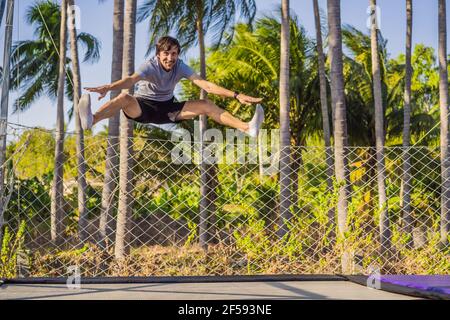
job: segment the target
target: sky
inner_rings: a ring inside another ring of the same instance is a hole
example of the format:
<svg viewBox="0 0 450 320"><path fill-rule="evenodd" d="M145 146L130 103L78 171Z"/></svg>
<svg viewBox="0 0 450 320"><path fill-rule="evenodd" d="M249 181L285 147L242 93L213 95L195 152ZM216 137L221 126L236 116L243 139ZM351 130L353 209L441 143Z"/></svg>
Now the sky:
<svg viewBox="0 0 450 320"><path fill-rule="evenodd" d="M81 64L81 74L82 86L99 86L110 82L112 49L112 26L113 0L106 0L101 3L97 0L75 0L80 9L81 27L79 31L88 32L100 40L101 44L100 60L94 64ZM394 58L404 52L406 23L405 0L377 0L380 10L381 28L384 38L388 40L387 46L390 57ZM422 43L428 46L434 47L437 53L438 37L438 23L437 0L413 0L413 44ZM32 127L37 126L54 129L56 122L56 101L44 97L35 102L28 111L12 114L12 105L18 94L13 92L10 96L10 111L8 121ZM361 30L369 32L366 26L368 16L367 11L369 0L341 0L341 9L342 23L352 25ZM25 23L24 19L27 8L36 0L16 0L14 22L13 41L34 39L33 28ZM315 39L315 32L312 0L290 0L291 13L296 15L310 37ZM146 59L145 55L148 44L148 25L145 21L137 25L136 36L136 68ZM256 0L257 8L257 18L266 15L273 15L279 5L280 1L266 0ZM194 47L185 52L182 58L186 61L198 57L198 47ZM98 101L97 96L92 95L92 108L94 112L107 100ZM2 20L0 35L0 48L3 62L4 22ZM326 16L326 0L319 0L319 5ZM97 127L96 131L107 125L107 121L102 121ZM74 130L73 120L68 125L68 131ZM447 5L447 16L450 17L450 9ZM138 5L145 0L138 0ZM206 41L210 41L207 35ZM66 106L70 105L66 100Z"/></svg>

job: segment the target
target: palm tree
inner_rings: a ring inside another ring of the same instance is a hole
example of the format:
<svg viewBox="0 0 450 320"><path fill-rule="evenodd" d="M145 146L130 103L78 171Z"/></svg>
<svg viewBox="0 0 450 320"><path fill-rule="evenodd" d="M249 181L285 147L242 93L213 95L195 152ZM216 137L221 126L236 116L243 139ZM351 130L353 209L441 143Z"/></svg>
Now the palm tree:
<svg viewBox="0 0 450 320"><path fill-rule="evenodd" d="M326 152L327 178L327 182L328 190L331 191L333 187L332 177L334 173L333 168L333 162L331 144L331 133L328 109L327 88L327 83L325 71L325 58L323 50L321 24L319 9L318 0L313 0L315 22L316 34L316 43L317 47L318 61L320 84L320 93L321 109L323 128L324 137ZM329 210L329 216L330 226L334 225L334 210Z"/></svg>
<svg viewBox="0 0 450 320"><path fill-rule="evenodd" d="M380 231L381 253L389 252L390 248L390 232L388 210L385 181L386 177L385 156L384 146L385 142L384 115L382 96L380 62L378 44L378 24L376 10L376 0L370 0L371 12L371 46L373 90L375 109L375 125L376 147L377 173L378 194L380 214Z"/></svg>
<svg viewBox="0 0 450 320"><path fill-rule="evenodd" d="M122 111L120 122L120 156L119 179L119 199L117 221L116 232L115 255L116 259L123 259L129 252L129 224L131 217L131 196L133 184L132 182L133 176L133 148L132 144L133 132L133 122L127 119ZM124 30L123 61L122 69L123 73L122 77L131 75L134 71L135 47L136 19L136 0L125 0Z"/></svg>
<svg viewBox="0 0 450 320"><path fill-rule="evenodd" d="M222 43L223 39L232 40L234 32L233 28L229 29L234 23L238 10L240 10L240 16L245 19L247 24L251 25L256 13L256 4L255 0L186 0L182 1L172 0L163 1L153 0L146 0L139 9L138 14L138 22L141 22L148 18L149 20L150 41L147 53L151 52L153 45L160 36L174 33L184 50L196 44L202 45L201 33L204 36L207 30L214 32L213 37L216 46ZM224 33L227 31L231 32L228 34Z"/></svg>
<svg viewBox="0 0 450 320"><path fill-rule="evenodd" d="M212 188L212 182L211 178L214 173L211 172L213 166L209 166L201 160L200 169L200 191L201 195L200 206L199 237L199 243L202 248L207 248L207 244L209 239L208 230L209 229L208 224L215 210L213 202L214 200L210 198L215 189ZM195 23L198 36L198 40L200 53L200 76L204 79L206 79L206 69L205 36L205 29L203 29L203 22L204 16L203 8L199 5L201 1L199 1L196 13L198 18L196 19ZM203 143L203 137L207 127L207 117L204 115L200 115L200 135L199 139L201 156L203 153L204 146ZM205 90L201 90L200 95L200 99L207 99L207 93Z"/></svg>
<svg viewBox="0 0 450 320"><path fill-rule="evenodd" d="M265 124L272 128L279 128L279 86L280 64L281 6L277 17L263 17L257 20L251 30L246 24L236 24L233 41L208 55L207 62L208 68L215 71L208 77L214 82L224 87L233 87L235 90L258 94L264 97L265 113ZM297 17L291 11L290 20L290 93L290 122L295 124L290 131L290 139L295 146L304 146L311 135L318 135L323 132L322 120L320 114L321 109L320 102L319 77L317 63L317 58L314 52L315 42L308 37L306 31L300 24ZM213 101L220 106L224 106L228 109L242 118L248 117L253 113L253 108L241 104L237 101L230 101L221 97L213 96ZM198 89L189 82L182 83L183 99L195 99L198 95Z"/></svg>
<svg viewBox="0 0 450 320"><path fill-rule="evenodd" d="M290 209L292 204L291 199L291 182L290 139L290 121L289 114L290 110L289 99L289 54L290 56L289 43L290 32L289 23L289 0L282 0L281 36L280 49L280 80L279 84L280 88L280 199L279 208L280 206L279 236L283 237L288 231L286 223L291 217Z"/></svg>
<svg viewBox="0 0 450 320"><path fill-rule="evenodd" d="M71 59L66 57L67 35L67 28L63 26L61 22L66 20L66 10L61 10L59 5L48 0L35 3L27 10L26 19L27 23L35 27L36 40L18 41L13 48L11 78L12 89L19 89L23 92L14 104L14 112L25 111L40 97L45 94L51 98L58 98L56 138L57 142L55 150L55 173L52 191L51 222L51 239L59 243L62 229L62 210L61 206L63 192L62 187L62 159L64 132L64 123L63 106L64 92L68 94L69 99L73 99L73 84L71 80L72 71L70 67ZM86 49L83 62L93 62L99 59L99 43L92 35L85 33L80 33L76 38ZM60 48L55 47L59 41Z"/></svg>
<svg viewBox="0 0 450 320"><path fill-rule="evenodd" d="M412 0L406 0L406 13L407 17L406 28L406 42L405 65L405 79L404 102L403 145L403 173L402 178L403 190L402 205L404 230L409 237L409 239L412 239L412 233L413 223L411 213L411 170L410 149L409 151L411 136L410 137L411 115L411 81L412 77L411 56L412 51L411 47L412 39L412 19L413 15ZM407 246L411 246L411 241L409 241Z"/></svg>
<svg viewBox="0 0 450 320"><path fill-rule="evenodd" d="M120 113L109 119L107 144L106 165L104 179L104 184L102 194L102 201L100 217L100 244L103 246L112 244L114 232L113 204L117 182L119 158L118 155ZM113 33L113 50L111 74L111 83L119 80L122 76L123 44L123 30L124 0L114 0ZM112 100L121 92L113 91L110 96Z"/></svg>
<svg viewBox="0 0 450 320"><path fill-rule="evenodd" d="M450 221L450 162L449 146L448 99L448 82L447 59L447 47L446 4L446 0L439 0L438 10L439 20L438 26L439 28L439 72L440 80L439 85L440 107L440 119L441 123L440 128L441 169L442 180L441 193L441 244L445 246L448 244L448 236Z"/></svg>
<svg viewBox="0 0 450 320"><path fill-rule="evenodd" d="M77 151L77 162L78 176L77 180L78 184L78 209L79 213L78 232L80 240L85 241L88 236L86 231L87 225L87 218L88 210L87 212L86 191L87 187L86 178L85 148L84 147L84 133L82 129L77 107L81 94L81 80L78 49L77 36L77 31L75 25L75 16L71 6L74 6L74 0L67 0L68 10L69 26L70 44L73 73L73 84L74 92L73 97L75 116L76 145Z"/></svg>
<svg viewBox="0 0 450 320"><path fill-rule="evenodd" d="M351 26L345 26L342 30L343 41L348 53L344 58L345 70L344 74L346 101L349 145L356 146L372 146L376 145L375 128L375 114L373 98L373 77L370 71L371 67L371 36ZM405 75L404 60L401 55L396 59L389 59L386 47L387 42L379 31L378 40L383 102L385 108L387 132L389 137L400 140L402 136L404 112L399 106L403 104L404 98L403 86ZM411 114L411 137L419 138L432 129L435 119L428 111L428 107L438 102L433 93L433 84L429 79L438 77L438 73L433 70L433 49L422 45L417 45L411 58L412 66L417 65L418 70L413 76L417 87L412 92L415 102L415 112ZM375 167L375 162L368 167ZM370 180L376 180L374 175ZM427 135L428 140L432 137Z"/></svg>
<svg viewBox="0 0 450 320"><path fill-rule="evenodd" d="M187 0L183 1L173 0L162 1L154 0L146 0L139 10L138 17L139 22L149 18L150 42L148 53L150 52L156 39L161 36L174 32L184 49L198 43L200 52L200 76L206 79L205 33L211 25L217 45L221 43L225 33L234 21L238 8L243 18L247 19L250 25L256 13L255 0ZM200 244L204 249L209 239L208 228L208 221L214 210L214 193L215 167L202 162L200 166L200 184L201 188L200 213L199 232ZM203 134L206 129L206 116L200 116L200 141L202 141ZM206 98L206 93L202 91L200 95L201 100ZM233 30L228 39L232 39ZM200 146L200 153L204 148Z"/></svg>
<svg viewBox="0 0 450 320"><path fill-rule="evenodd" d="M61 16L59 44L59 70L57 95L58 99L57 106L57 118L55 140L55 162L53 183L52 187L51 218L51 238L57 245L62 241L63 223L63 209L62 205L63 197L63 182L64 140L64 88L66 60L67 30L67 19L66 15L67 11L67 5L66 0L62 0L61 5Z"/></svg>
<svg viewBox="0 0 450 320"><path fill-rule="evenodd" d="M14 112L23 111L27 110L35 101L43 95L45 95L52 99L56 99L58 84L58 65L59 61L57 44L60 38L61 11L58 4L49 0L43 0L35 3L27 9L26 18L26 23L32 26L37 39L21 41L16 42L13 47L11 74L11 83L12 89L16 90L20 89L22 93L14 104ZM86 50L82 61L92 63L98 61L100 54L100 45L97 39L90 34L82 32L77 35L77 42ZM66 58L65 63L66 74L70 76L66 78L65 85L65 91L69 99L73 100L73 88L71 80L72 71L70 67L71 63L71 58ZM73 111L69 110L69 116Z"/></svg>
<svg viewBox="0 0 450 320"><path fill-rule="evenodd" d="M331 95L332 107L335 111L334 128L335 160L335 167L336 181L340 184L339 191L337 209L338 231L342 238L347 229L347 216L349 192L348 193L349 179L349 172L346 159L347 139L346 103L344 89L343 66L340 5L340 0L327 0L328 14L329 36L329 54L331 70L330 74L331 84ZM350 257L345 252L342 258L342 273L350 273Z"/></svg>

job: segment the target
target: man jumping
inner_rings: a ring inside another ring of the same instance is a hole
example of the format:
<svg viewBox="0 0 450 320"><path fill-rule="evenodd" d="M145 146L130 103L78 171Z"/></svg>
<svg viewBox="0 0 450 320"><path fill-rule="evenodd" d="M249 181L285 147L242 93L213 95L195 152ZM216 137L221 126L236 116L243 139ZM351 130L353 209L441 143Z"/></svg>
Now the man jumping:
<svg viewBox="0 0 450 320"><path fill-rule="evenodd" d="M252 137L257 137L259 130L264 119L264 112L261 106L257 105L255 114L250 122L244 122L238 119L208 100L199 100L178 102L174 100L174 89L176 85L182 78L186 78L205 91L212 94L236 99L241 103L248 105L260 102L262 98L256 98L228 90L203 79L179 58L180 45L177 40L169 36L165 36L158 40L156 47L156 56L143 64L133 75L124 78L111 84L93 88L84 88L90 92L100 93L99 100L103 98L110 91L115 90L128 89L138 83L138 88L134 96L122 93L99 108L95 115L91 112L89 95L83 95L79 104L79 112L82 126L84 130L89 129L95 124L100 121L114 116L118 110L122 109L126 117L140 123L152 123L156 124L175 123L202 115L206 115L211 118L217 123L238 129Z"/></svg>

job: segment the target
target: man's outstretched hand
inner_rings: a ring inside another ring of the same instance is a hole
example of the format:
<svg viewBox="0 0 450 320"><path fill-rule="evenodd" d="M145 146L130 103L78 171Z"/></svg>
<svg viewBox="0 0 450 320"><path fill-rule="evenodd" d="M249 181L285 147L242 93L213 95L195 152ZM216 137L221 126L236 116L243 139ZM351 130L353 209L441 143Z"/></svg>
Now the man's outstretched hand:
<svg viewBox="0 0 450 320"><path fill-rule="evenodd" d="M108 85L103 85L105 86L95 87L85 87L84 89L90 92L92 92L99 93L100 95L98 99L99 100L100 100L105 97L105 96L109 91L110 90Z"/></svg>
<svg viewBox="0 0 450 320"><path fill-rule="evenodd" d="M236 97L240 103L247 105L251 105L251 104L260 102L264 99L260 98L257 98L249 96L242 94L240 94Z"/></svg>

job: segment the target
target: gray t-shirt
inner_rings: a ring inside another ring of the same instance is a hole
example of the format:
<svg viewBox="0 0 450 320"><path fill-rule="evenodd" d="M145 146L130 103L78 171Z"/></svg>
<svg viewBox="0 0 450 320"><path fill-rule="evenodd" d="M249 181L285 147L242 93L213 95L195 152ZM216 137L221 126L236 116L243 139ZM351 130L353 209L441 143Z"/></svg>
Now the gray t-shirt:
<svg viewBox="0 0 450 320"><path fill-rule="evenodd" d="M166 101L171 99L174 95L174 89L177 83L183 78L188 78L195 72L179 58L174 67L168 72L163 69L159 62L159 58L155 57L147 61L140 66L136 72L144 79L138 82L138 88L134 96L159 101Z"/></svg>

